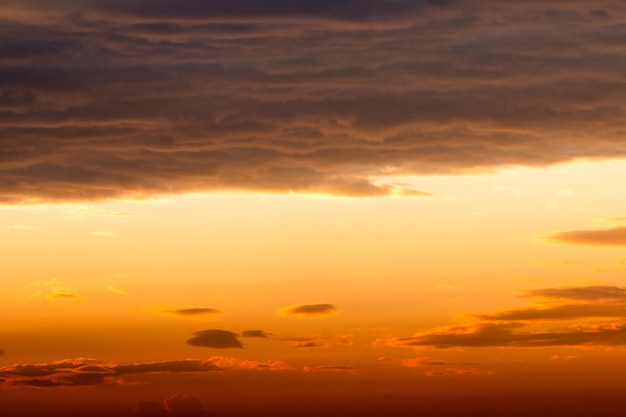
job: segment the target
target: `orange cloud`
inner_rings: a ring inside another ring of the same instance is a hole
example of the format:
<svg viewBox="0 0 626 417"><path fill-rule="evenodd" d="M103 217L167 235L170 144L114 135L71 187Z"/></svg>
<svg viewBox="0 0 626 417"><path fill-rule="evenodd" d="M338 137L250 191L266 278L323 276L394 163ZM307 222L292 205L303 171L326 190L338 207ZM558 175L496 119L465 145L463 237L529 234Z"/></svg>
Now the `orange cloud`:
<svg viewBox="0 0 626 417"><path fill-rule="evenodd" d="M558 243L598 246L626 246L626 227L617 227L612 228L593 230L577 230L573 231L557 232L545 235L546 240Z"/></svg>

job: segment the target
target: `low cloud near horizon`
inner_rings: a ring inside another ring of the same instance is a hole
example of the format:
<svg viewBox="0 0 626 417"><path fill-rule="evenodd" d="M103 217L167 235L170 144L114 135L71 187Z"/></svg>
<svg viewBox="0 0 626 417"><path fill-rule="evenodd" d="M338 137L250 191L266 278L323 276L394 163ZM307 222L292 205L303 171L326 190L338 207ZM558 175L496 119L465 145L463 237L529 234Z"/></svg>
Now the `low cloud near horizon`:
<svg viewBox="0 0 626 417"><path fill-rule="evenodd" d="M11 386L22 386L44 388L67 387L77 387L90 385L113 384L122 384L126 383L122 378L129 376L139 377L150 374L189 373L204 373L218 371L278 371L291 370L295 368L281 361L265 361L245 360L218 356L214 356L206 360L189 359L120 365L99 360L82 358L58 361L49 363L25 364L18 364L0 367L0 384Z"/></svg>
<svg viewBox="0 0 626 417"><path fill-rule="evenodd" d="M626 7L621 0L599 0L592 3L555 0L536 2L469 0L337 0L333 2L236 0L228 2L183 0L175 2L151 1L6 0L0 4L0 50L0 155L0 203L10 204L149 197L190 192L243 191L277 193L313 193L354 196L428 195L393 178L399 176L485 172L508 166L543 166L582 159L623 158L626 154L624 109L624 30Z"/></svg>

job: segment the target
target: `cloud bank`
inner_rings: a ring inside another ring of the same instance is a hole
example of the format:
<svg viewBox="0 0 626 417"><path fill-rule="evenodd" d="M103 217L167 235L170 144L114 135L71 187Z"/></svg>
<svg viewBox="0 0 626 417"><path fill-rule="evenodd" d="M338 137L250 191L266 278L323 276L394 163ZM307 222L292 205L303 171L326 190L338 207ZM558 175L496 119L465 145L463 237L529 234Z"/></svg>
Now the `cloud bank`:
<svg viewBox="0 0 626 417"><path fill-rule="evenodd" d="M618 286L598 286L549 288L527 291L523 295L539 301L540 305L491 313L469 316L480 321L462 325L449 327L442 330L428 331L408 337L397 337L388 342L392 346L441 349L478 347L499 347L522 348L551 347L581 347L622 346L626 345L626 323L624 319L626 312L626 289ZM535 327L547 321L556 322L559 326L547 330ZM584 321L573 324L571 320Z"/></svg>
<svg viewBox="0 0 626 417"><path fill-rule="evenodd" d="M75 387L91 385L126 383L122 379L126 376L140 376L150 374L185 373L204 373L216 371L276 371L291 370L295 368L283 362L270 360L264 361L243 360L218 356L214 356L206 360L190 359L120 365L94 359L80 358L49 363L29 364L22 364L0 367L0 384L11 386L26 386L42 388L67 387Z"/></svg>
<svg viewBox="0 0 626 417"><path fill-rule="evenodd" d="M355 196L422 195L392 178L398 175L451 174L481 171L512 165L541 166L584 158L620 158L626 156L624 82L626 5L620 0L531 2L472 0L419 0L255 1L75 0L5 0L0 6L0 156L0 201L5 204L114 198L142 198L171 193L233 191L318 193Z"/></svg>

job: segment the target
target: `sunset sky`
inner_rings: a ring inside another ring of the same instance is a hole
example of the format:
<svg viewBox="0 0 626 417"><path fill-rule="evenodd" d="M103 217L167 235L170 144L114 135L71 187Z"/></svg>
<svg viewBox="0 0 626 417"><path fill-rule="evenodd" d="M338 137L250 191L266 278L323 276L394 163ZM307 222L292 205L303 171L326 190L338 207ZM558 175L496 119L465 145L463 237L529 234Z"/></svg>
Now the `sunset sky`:
<svg viewBox="0 0 626 417"><path fill-rule="evenodd" d="M0 416L194 417L435 416L622 416L626 402L626 3L620 0L2 0L0 10Z"/></svg>

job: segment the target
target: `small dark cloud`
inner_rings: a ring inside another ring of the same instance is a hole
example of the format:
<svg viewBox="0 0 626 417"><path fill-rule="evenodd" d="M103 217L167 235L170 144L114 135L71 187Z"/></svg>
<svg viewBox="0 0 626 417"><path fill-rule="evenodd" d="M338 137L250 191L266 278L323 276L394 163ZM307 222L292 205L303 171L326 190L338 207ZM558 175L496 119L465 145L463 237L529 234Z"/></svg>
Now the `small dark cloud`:
<svg viewBox="0 0 626 417"><path fill-rule="evenodd" d="M545 239L552 242L559 243L583 245L596 246L626 246L626 227L617 227L613 228L592 230L581 230L557 232L545 235Z"/></svg>
<svg viewBox="0 0 626 417"><path fill-rule="evenodd" d="M309 348L324 347L325 345L324 343L312 341L309 341L305 342L292 343L289 347L296 348Z"/></svg>
<svg viewBox="0 0 626 417"><path fill-rule="evenodd" d="M181 308L179 309L167 310L166 312L170 314L182 316L194 317L203 316L209 316L218 314L222 313L221 311L216 309L210 308Z"/></svg>
<svg viewBox="0 0 626 417"><path fill-rule="evenodd" d="M255 338L267 338L272 336L272 333L269 333L262 330L243 330L241 334L242 337Z"/></svg>
<svg viewBox="0 0 626 417"><path fill-rule="evenodd" d="M0 349L0 356L3 356L5 353L5 351Z"/></svg>
<svg viewBox="0 0 626 417"><path fill-rule="evenodd" d="M237 334L229 331L217 329L210 329L201 331L195 332L193 337L187 340L187 344L193 346L213 348L218 349L239 348L243 348L243 346L239 340Z"/></svg>
<svg viewBox="0 0 626 417"><path fill-rule="evenodd" d="M290 316L300 316L305 317L324 316L334 314L338 312L338 308L331 304L305 304L303 305L297 305L285 308L279 311L280 314Z"/></svg>

